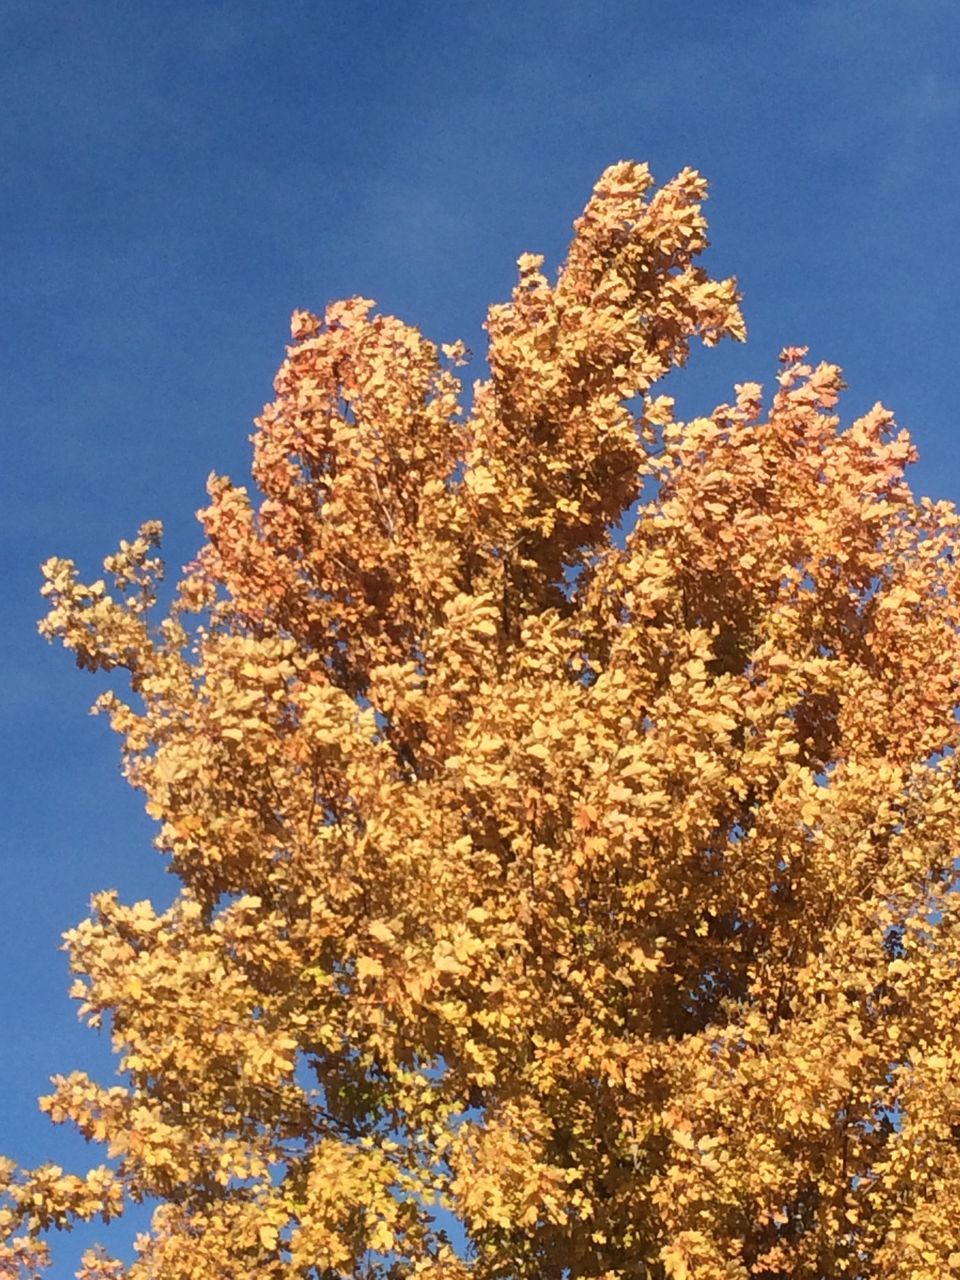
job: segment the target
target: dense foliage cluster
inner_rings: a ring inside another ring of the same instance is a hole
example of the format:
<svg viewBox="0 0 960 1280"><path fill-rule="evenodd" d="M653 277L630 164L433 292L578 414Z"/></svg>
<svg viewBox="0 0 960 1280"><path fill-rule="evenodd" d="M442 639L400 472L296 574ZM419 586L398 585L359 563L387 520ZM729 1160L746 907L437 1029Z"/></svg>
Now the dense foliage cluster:
<svg viewBox="0 0 960 1280"><path fill-rule="evenodd" d="M252 489L212 477L203 548L159 621L155 524L106 561L108 582L81 583L70 560L46 564L47 636L61 639L86 669L128 671L132 698L101 697L181 889L168 911L102 894L67 940L84 1017L111 1030L121 1081L107 1087L77 1073L58 1078L43 1108L107 1148L106 1162L81 1178L51 1166L4 1171L2 1276L43 1267L47 1230L155 1199L153 1223L131 1264L91 1251L79 1273L88 1280L215 1280L364 1277L452 1280L941 1278L960 1273L960 896L956 890L960 662L958 517L951 505L915 499L903 477L913 447L881 406L842 430L839 371L788 348L770 398L751 382L706 417L681 423L654 384L686 359L690 342L744 337L736 287L703 271L705 182L689 170L656 191L646 167L622 162L601 177L555 283L525 254L511 301L489 311L489 374L461 410L462 345L439 347L358 297L293 319L293 340L255 434ZM463 1225L467 1250L451 1247L449 1213Z"/></svg>

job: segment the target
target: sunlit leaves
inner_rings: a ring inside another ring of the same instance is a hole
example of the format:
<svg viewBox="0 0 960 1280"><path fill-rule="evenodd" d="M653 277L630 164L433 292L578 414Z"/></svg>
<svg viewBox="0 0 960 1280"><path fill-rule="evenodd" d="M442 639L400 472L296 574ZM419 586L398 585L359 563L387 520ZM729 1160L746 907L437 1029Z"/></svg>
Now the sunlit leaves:
<svg viewBox="0 0 960 1280"><path fill-rule="evenodd" d="M69 560L47 562L45 631L92 670L127 670L132 694L101 697L181 889L167 912L102 893L66 940L82 1017L109 1030L123 1082L104 1088L78 1072L57 1078L43 1109L105 1147L109 1164L81 1178L50 1166L4 1173L2 1275L44 1264L43 1232L154 1196L160 1205L130 1267L91 1251L83 1280L225 1277L647 1277L698 1280L943 1277L960 1258L960 909L957 892L958 519L951 505L914 499L903 475L914 448L881 405L844 428L839 370L786 348L770 399L751 381L711 413L682 423L655 383L685 361L691 342L744 337L735 283L705 274L704 179L690 169L657 191L646 166L622 163L603 174L555 281L539 255L523 254L512 299L488 312L490 377L461 405L462 344L436 345L360 297L293 316L291 344L255 433L252 487L211 477L203 547L159 622L156 524L104 562L108 579L85 586ZM470 1243L465 1259L446 1240L437 1207L457 1214Z"/></svg>

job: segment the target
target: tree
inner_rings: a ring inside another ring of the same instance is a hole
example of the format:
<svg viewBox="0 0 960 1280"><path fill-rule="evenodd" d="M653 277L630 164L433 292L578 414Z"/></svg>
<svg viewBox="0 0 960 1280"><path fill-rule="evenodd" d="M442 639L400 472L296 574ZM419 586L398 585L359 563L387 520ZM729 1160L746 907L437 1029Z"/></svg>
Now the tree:
<svg viewBox="0 0 960 1280"><path fill-rule="evenodd" d="M705 245L704 180L689 169L655 192L647 167L622 162L601 177L555 284L524 254L512 300L489 311L489 376L460 410L461 345L438 347L359 297L293 318L293 340L255 434L252 492L213 476L202 549L158 622L159 525L149 524L104 563L110 583L82 584L70 560L47 562L45 635L62 641L85 669L128 672L132 697L101 696L181 889L169 911L103 894L67 941L83 1015L110 1028L123 1083L106 1088L77 1073L56 1079L44 1110L107 1147L107 1162L81 1178L52 1167L6 1172L4 1275L42 1265L44 1231L154 1198L153 1227L126 1268L96 1250L85 1257L84 1278L403 1277L915 1278L960 1273L960 911L956 828L960 669L958 518L952 505L914 498L903 476L914 449L882 406L841 430L839 370L787 348L769 408L753 382L706 417L683 423L653 386L700 342L745 336L734 281L713 281L696 262ZM471 1244L465 1260L448 1244L438 1206L458 1216Z"/></svg>

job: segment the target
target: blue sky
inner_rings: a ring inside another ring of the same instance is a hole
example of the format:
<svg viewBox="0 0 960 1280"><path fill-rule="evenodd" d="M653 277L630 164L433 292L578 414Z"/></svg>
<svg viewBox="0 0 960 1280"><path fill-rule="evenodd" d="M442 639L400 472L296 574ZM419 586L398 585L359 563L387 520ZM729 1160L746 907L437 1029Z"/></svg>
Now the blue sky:
<svg viewBox="0 0 960 1280"><path fill-rule="evenodd" d="M26 1162L83 1163L83 1143L49 1127L33 1101L54 1070L111 1071L105 1044L76 1024L58 935L84 915L91 891L115 885L126 898L170 894L138 797L124 788L107 725L86 715L96 684L36 637L38 564L51 553L73 555L89 571L145 518L162 518L174 567L197 547L196 511L210 469L244 476L252 418L269 396L293 309L360 292L444 341L460 336L479 351L485 306L508 295L518 253L542 250L555 265L596 176L617 158L647 159L660 180L691 164L712 180L710 269L741 279L750 344L698 355L672 389L689 415L726 398L734 380L771 380L779 347L800 343L846 367L850 415L882 398L914 434L922 453L914 484L937 497L960 498L952 381L959 324L960 7L955 0L826 0L660 3L637 0L474 0L470 3L141 0L4 0L0 21L3 310L2 629L6 676L0 691L4 818L0 848L4 919L0 997L0 1150Z"/></svg>

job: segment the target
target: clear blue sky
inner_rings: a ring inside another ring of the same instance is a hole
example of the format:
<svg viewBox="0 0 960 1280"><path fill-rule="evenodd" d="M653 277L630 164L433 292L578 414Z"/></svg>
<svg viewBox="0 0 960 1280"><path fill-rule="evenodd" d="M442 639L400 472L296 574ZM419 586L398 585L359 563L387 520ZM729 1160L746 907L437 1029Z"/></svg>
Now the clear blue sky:
<svg viewBox="0 0 960 1280"><path fill-rule="evenodd" d="M36 637L38 563L52 553L74 555L89 571L146 517L167 523L169 560L181 565L198 543L194 517L210 469L244 475L251 419L269 395L293 309L360 292L444 341L460 336L479 349L485 305L508 295L520 251L544 251L555 265L596 175L617 158L647 159L660 180L691 164L711 178L712 271L740 276L751 342L698 357L674 387L683 413L707 410L739 379L771 380L779 347L799 343L846 366L851 415L882 398L913 432L923 455L914 483L937 497L960 498L954 395L960 285L960 4L955 0L691 0L683 5L632 0L474 0L462 4L360 0L209 0L4 0L0 14L3 323L2 638L3 907L0 1066L0 1150L25 1161L83 1164L83 1143L49 1127L33 1101L54 1070L111 1071L104 1042L76 1025L58 935L84 915L91 890L115 885L126 898L170 894L139 799L119 780L115 744L104 722L85 717L96 683Z"/></svg>

